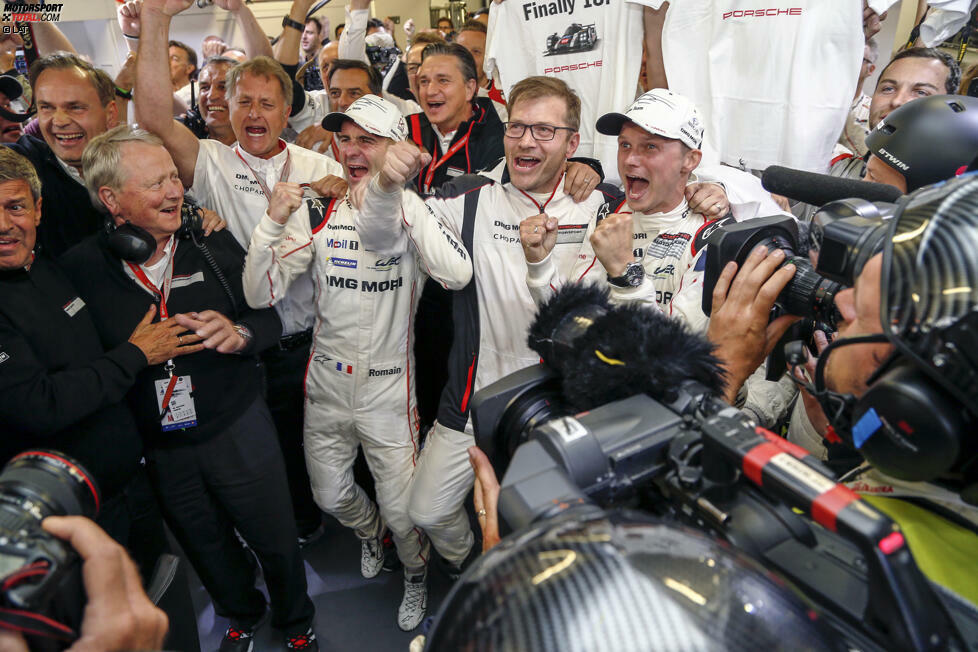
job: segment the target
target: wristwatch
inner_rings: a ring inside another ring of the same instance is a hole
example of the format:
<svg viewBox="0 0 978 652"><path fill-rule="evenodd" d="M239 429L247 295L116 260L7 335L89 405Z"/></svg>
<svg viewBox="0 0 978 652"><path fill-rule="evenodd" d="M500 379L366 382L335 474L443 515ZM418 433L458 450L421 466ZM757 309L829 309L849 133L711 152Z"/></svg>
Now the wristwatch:
<svg viewBox="0 0 978 652"><path fill-rule="evenodd" d="M290 27L299 31L299 32L303 32L305 28L304 24L293 19L287 15L282 18L282 28L288 28Z"/></svg>
<svg viewBox="0 0 978 652"><path fill-rule="evenodd" d="M238 323L234 323L233 326L234 331L244 340L245 344L241 351L247 349L251 344L253 337L251 330L245 325Z"/></svg>
<svg viewBox="0 0 978 652"><path fill-rule="evenodd" d="M644 277L644 269L640 262L633 261L626 264L624 272L621 276L613 277L608 275L607 280L611 285L622 288L636 287L640 286Z"/></svg>

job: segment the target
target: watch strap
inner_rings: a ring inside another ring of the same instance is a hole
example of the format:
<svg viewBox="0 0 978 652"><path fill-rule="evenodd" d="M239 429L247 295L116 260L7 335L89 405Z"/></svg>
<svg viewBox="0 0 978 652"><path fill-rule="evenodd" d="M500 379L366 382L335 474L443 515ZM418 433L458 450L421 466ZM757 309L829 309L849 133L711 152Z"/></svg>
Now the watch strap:
<svg viewBox="0 0 978 652"><path fill-rule="evenodd" d="M304 24L291 18L291 17L287 15L283 17L282 23L282 27L286 28L290 27L299 31L299 32L303 32L305 28Z"/></svg>

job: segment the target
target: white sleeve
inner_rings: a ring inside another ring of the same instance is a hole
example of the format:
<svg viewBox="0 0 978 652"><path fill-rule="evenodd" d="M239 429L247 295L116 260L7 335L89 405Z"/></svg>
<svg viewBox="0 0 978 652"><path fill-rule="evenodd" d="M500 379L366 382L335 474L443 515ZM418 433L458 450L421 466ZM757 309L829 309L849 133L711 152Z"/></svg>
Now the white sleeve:
<svg viewBox="0 0 978 652"><path fill-rule="evenodd" d="M724 165L701 165L695 170L696 182L720 183L724 188L731 211L738 222L760 216L787 215L774 201L769 192L763 188L760 179L749 173Z"/></svg>
<svg viewBox="0 0 978 652"><path fill-rule="evenodd" d="M460 290L468 284L472 276L472 264L459 236L437 219L429 207L414 193L404 192L399 213L407 236L419 254L421 265L428 275L450 290Z"/></svg>
<svg viewBox="0 0 978 652"><path fill-rule="evenodd" d="M527 269L526 280L528 289L535 303L539 307L551 298L563 285L551 252L541 261L536 263L526 262Z"/></svg>
<svg viewBox="0 0 978 652"><path fill-rule="evenodd" d="M405 251L407 247L406 240L407 236L398 217L402 214L402 196L405 192L401 187L390 193L381 189L375 176L369 183L363 198L360 210L356 211L355 223L359 238L365 249L373 252L394 254ZM421 209L427 211L422 203Z"/></svg>
<svg viewBox="0 0 978 652"><path fill-rule="evenodd" d="M339 39L338 54L338 59L351 59L369 63L366 53L365 41L367 24L369 17L369 9L351 11L348 5L345 13L346 25Z"/></svg>
<svg viewBox="0 0 978 652"><path fill-rule="evenodd" d="M245 262L243 277L244 294L249 306L255 309L270 307L282 299L295 279L307 270L315 253L307 210L304 206L291 215L286 225L279 224L265 214L253 232Z"/></svg>
<svg viewBox="0 0 978 652"><path fill-rule="evenodd" d="M289 117L289 126L296 131L300 132L312 125L319 125L329 111L328 95L328 91L324 90L317 90L315 91L305 91L305 102L303 108L297 113Z"/></svg>

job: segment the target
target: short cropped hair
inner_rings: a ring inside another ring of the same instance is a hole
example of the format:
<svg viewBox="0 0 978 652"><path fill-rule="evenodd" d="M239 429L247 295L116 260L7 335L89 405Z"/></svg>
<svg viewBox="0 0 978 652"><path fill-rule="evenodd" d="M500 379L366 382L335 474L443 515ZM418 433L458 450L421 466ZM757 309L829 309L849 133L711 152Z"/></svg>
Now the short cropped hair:
<svg viewBox="0 0 978 652"><path fill-rule="evenodd" d="M240 63L236 60L222 55L210 56L205 60L201 69L202 70L211 65L223 65L234 66Z"/></svg>
<svg viewBox="0 0 978 652"><path fill-rule="evenodd" d="M372 66L360 60L344 59L336 59L331 63L326 80L327 91L333 76L338 70L361 70L367 75L368 81L368 86L370 93L378 96L382 96L382 88L383 80L378 71Z"/></svg>
<svg viewBox="0 0 978 652"><path fill-rule="evenodd" d="M227 97L233 97L236 87L242 75L247 74L274 79L279 83L285 102L285 106L291 106L293 101L293 90L292 81L279 63L275 60L267 56L258 56L243 63L239 63L228 71L226 79Z"/></svg>
<svg viewBox="0 0 978 652"><path fill-rule="evenodd" d="M520 100L526 101L548 97L555 97L564 101L566 109L565 114L567 125L576 131L580 128L581 101L577 93L562 80L547 76L532 76L524 79L513 86L508 96L507 108L510 114Z"/></svg>
<svg viewBox="0 0 978 652"><path fill-rule="evenodd" d="M0 147L0 182L15 181L23 181L27 183L31 192L35 204L41 196L41 182L35 168L27 158L8 147Z"/></svg>
<svg viewBox="0 0 978 652"><path fill-rule="evenodd" d="M950 55L942 51L935 48L919 47L914 47L901 51L893 57L880 74L881 79L888 67L898 60L908 58L917 58L934 59L942 62L948 69L948 75L945 82L945 92L948 94L956 94L961 81L961 71L960 67L954 58Z"/></svg>
<svg viewBox="0 0 978 652"><path fill-rule="evenodd" d="M136 142L163 147L162 139L145 130L127 125L120 125L93 138L86 146L82 155L82 174L91 200L96 208L107 211L98 193L99 189L104 186L116 189L120 188L125 180L125 169L122 163L122 146L127 143Z"/></svg>
<svg viewBox="0 0 978 652"><path fill-rule="evenodd" d="M465 81L472 80L478 80L478 76L475 61L471 53L463 46L458 43L437 43L431 44L425 47L422 52L422 62L426 60L429 56L442 55L452 56L457 59L459 67Z"/></svg>
<svg viewBox="0 0 978 652"><path fill-rule="evenodd" d="M304 24L306 27L310 23L315 23L317 32L321 34L323 25L321 20L317 17L309 17Z"/></svg>
<svg viewBox="0 0 978 652"><path fill-rule="evenodd" d="M168 47L176 47L185 51L188 57L188 61L192 65L194 69L192 73L198 69L198 58L195 50L185 43L175 40L170 40L168 43Z"/></svg>
<svg viewBox="0 0 978 652"><path fill-rule="evenodd" d="M39 58L31 65L29 73L29 80L32 88L36 88L38 78L45 70L66 70L74 68L78 68L88 77L97 93L100 101L104 107L115 101L115 86L113 80L107 74L73 53L58 51Z"/></svg>
<svg viewBox="0 0 978 652"><path fill-rule="evenodd" d="M445 44L447 42L441 34L436 31L428 31L422 32L416 34L411 42L411 47L421 44Z"/></svg>
<svg viewBox="0 0 978 652"><path fill-rule="evenodd" d="M487 27L481 21L470 19L465 21L459 29L459 33L470 31L480 32L487 35Z"/></svg>

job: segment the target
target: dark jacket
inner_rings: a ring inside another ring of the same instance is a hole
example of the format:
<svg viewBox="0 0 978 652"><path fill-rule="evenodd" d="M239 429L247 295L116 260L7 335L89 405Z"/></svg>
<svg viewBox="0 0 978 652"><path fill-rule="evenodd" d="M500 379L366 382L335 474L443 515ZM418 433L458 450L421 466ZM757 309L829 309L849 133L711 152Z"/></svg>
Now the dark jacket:
<svg viewBox="0 0 978 652"><path fill-rule="evenodd" d="M52 260L40 254L29 269L0 272L0 433L0 466L26 448L39 447L57 449L77 459L97 479L104 501L124 486L138 468L143 446L132 415L123 400L147 362L141 351L124 337L106 354L96 332L89 307L84 304L61 268Z"/></svg>
<svg viewBox="0 0 978 652"><path fill-rule="evenodd" d="M228 283L235 301L233 305L202 253L189 238L178 240L173 263L173 285L166 303L169 315L215 310L248 327L254 335L250 348L242 354L223 354L210 350L175 358L175 376L191 376L198 426L162 433L155 387L157 381L169 377L162 364L150 367L140 373L135 386L129 395L130 405L148 445L170 446L206 440L231 424L260 396L261 376L256 353L276 343L281 336L281 322L273 309L251 310L244 299L241 279L245 252L227 230L198 240L205 243ZM109 348L125 341L150 304L159 301L123 271L122 262L108 250L106 233L98 233L67 253L63 260L64 266L73 275L82 297L89 305L104 345Z"/></svg>
<svg viewBox="0 0 978 652"><path fill-rule="evenodd" d="M503 136L504 128L489 98L477 97L474 106L473 117L459 126L449 146L449 150L467 135L469 139L466 145L458 149L454 154L435 169L430 186L426 188L424 182L431 167L437 165L446 153L440 150L438 137L424 112L407 116L409 139L421 146L432 155L433 160L408 184L424 197L432 195L437 188L454 177L488 169L504 156Z"/></svg>
<svg viewBox="0 0 978 652"><path fill-rule="evenodd" d="M59 257L69 249L97 231L104 224L105 218L92 204L86 188L67 173L46 143L41 139L24 134L18 141L7 146L28 158L35 167L42 183L42 218L37 230L37 250L46 252L50 256Z"/></svg>

